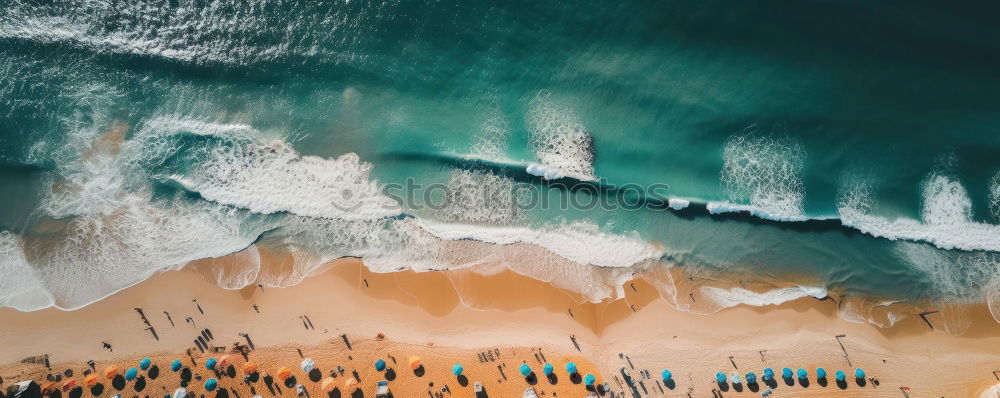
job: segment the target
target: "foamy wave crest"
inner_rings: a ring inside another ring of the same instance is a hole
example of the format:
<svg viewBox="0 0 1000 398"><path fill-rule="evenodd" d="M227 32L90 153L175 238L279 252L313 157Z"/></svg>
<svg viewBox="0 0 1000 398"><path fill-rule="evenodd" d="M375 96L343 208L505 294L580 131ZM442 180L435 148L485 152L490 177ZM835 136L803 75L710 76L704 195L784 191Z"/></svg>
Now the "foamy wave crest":
<svg viewBox="0 0 1000 398"><path fill-rule="evenodd" d="M668 198L668 205L670 209L677 210L682 210L690 206L691 202L690 200L678 198Z"/></svg>
<svg viewBox="0 0 1000 398"><path fill-rule="evenodd" d="M874 182L870 180L851 179L843 186L838 203L838 209L843 224L873 236L894 240L925 241L943 249L981 250L1000 251L1000 226L972 221L972 202L964 186L956 178L937 172L932 172L925 181L922 193L923 197L922 222L914 219L902 218L892 220L872 213L876 207Z"/></svg>
<svg viewBox="0 0 1000 398"><path fill-rule="evenodd" d="M827 291L825 287L800 286L780 288L760 293L737 287L726 289L704 285L701 289L702 296L710 300L720 307L725 308L733 307L741 304L753 306L760 306L775 305L805 297L812 297L821 299L827 296Z"/></svg>
<svg viewBox="0 0 1000 398"><path fill-rule="evenodd" d="M369 179L371 165L360 161L357 155L350 153L333 159L299 155L295 150L279 139L264 143L252 138L263 135L246 125L224 124L172 118L157 119L145 125L140 139L160 142L161 136L185 133L204 135L215 135L224 139L193 150L191 158L196 165L186 174L174 174L169 177L189 190L197 192L208 200L247 209L257 213L267 214L285 211L304 216L342 218L378 218L398 215L400 211L398 204L381 194L379 185Z"/></svg>
<svg viewBox="0 0 1000 398"><path fill-rule="evenodd" d="M709 209L715 212L748 211L759 217L780 220L805 220L803 204L805 196L801 176L805 158L805 151L798 143L748 133L731 137L723 150L724 163L721 173L721 180L732 203L709 203Z"/></svg>
<svg viewBox="0 0 1000 398"><path fill-rule="evenodd" d="M995 221L1000 222L1000 171L998 171L991 180L989 190L988 206Z"/></svg>
<svg viewBox="0 0 1000 398"><path fill-rule="evenodd" d="M911 242L901 242L896 248L896 254L919 271L924 272L936 291L956 300L972 302L980 302L981 298L989 293L986 289L993 286L996 281L1000 279L1000 253L988 252L958 252L937 250L927 245Z"/></svg>
<svg viewBox="0 0 1000 398"><path fill-rule="evenodd" d="M545 177L569 177L584 181L596 180L592 163L593 159L592 138L589 132L571 108L554 101L548 91L541 91L532 100L525 118L531 134L531 141L541 165L529 166L528 173Z"/></svg>
<svg viewBox="0 0 1000 398"><path fill-rule="evenodd" d="M0 275L4 275L0 280L0 306L10 307L22 311L32 311L46 308L54 304L53 298L37 275L35 269L29 265L24 253L21 240L10 232L2 231L0 235Z"/></svg>
<svg viewBox="0 0 1000 398"><path fill-rule="evenodd" d="M523 210L518 205L513 180L487 171L453 170L448 185L448 190L445 205L438 213L443 219L454 222L497 225L512 225L526 220Z"/></svg>
<svg viewBox="0 0 1000 398"><path fill-rule="evenodd" d="M659 259L664 253L663 249L652 245L642 240L637 234L625 235L614 235L601 232L598 226L590 222L581 221L556 224L536 229L514 226L504 227L477 226L462 224L447 224L424 220L416 220L417 224L438 238L448 240L458 240L469 239L501 245L520 243L535 245L545 248L562 257L580 264L588 264L603 267L627 267L649 260Z"/></svg>

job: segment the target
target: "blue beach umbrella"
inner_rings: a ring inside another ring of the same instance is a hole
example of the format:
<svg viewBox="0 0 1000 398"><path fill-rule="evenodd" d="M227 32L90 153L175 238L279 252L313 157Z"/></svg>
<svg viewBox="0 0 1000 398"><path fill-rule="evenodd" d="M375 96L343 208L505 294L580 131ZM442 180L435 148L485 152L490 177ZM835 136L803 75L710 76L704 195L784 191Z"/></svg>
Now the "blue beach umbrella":
<svg viewBox="0 0 1000 398"><path fill-rule="evenodd" d="M565 368L568 374L574 374L578 372L578 370L577 365L573 362L568 362Z"/></svg>
<svg viewBox="0 0 1000 398"><path fill-rule="evenodd" d="M792 373L791 369L786 367L782 369L782 377L786 379L790 379L792 377Z"/></svg>
<svg viewBox="0 0 1000 398"><path fill-rule="evenodd" d="M549 363L546 363L543 367L543 372L546 376L551 375L554 371L554 366Z"/></svg>
<svg viewBox="0 0 1000 398"><path fill-rule="evenodd" d="M374 366L376 370L380 372L386 369L386 363L384 360L380 359L376 361L375 360Z"/></svg>
<svg viewBox="0 0 1000 398"><path fill-rule="evenodd" d="M217 364L217 360L214 358L209 358L205 363L205 367L209 370L214 370Z"/></svg>
<svg viewBox="0 0 1000 398"><path fill-rule="evenodd" d="M801 368L800 367L797 371L797 376L800 380L804 380L808 378L808 373L805 369Z"/></svg>
<svg viewBox="0 0 1000 398"><path fill-rule="evenodd" d="M672 373L668 370L665 369L661 372L661 376L663 380L668 381L672 379Z"/></svg>
<svg viewBox="0 0 1000 398"><path fill-rule="evenodd" d="M745 377L747 384L755 384L757 381L757 376L752 372L748 372Z"/></svg>
<svg viewBox="0 0 1000 398"><path fill-rule="evenodd" d="M462 373L464 369L462 365L456 363L452 368L452 373L456 376L460 376Z"/></svg>
<svg viewBox="0 0 1000 398"><path fill-rule="evenodd" d="M218 381L215 378L211 378L206 381L204 385L206 390L210 392L216 389L218 385Z"/></svg>
<svg viewBox="0 0 1000 398"><path fill-rule="evenodd" d="M531 368L526 364L521 364L519 368L520 373L525 377L529 376L532 372Z"/></svg>
<svg viewBox="0 0 1000 398"><path fill-rule="evenodd" d="M726 379L726 377L724 373L722 372L717 372L715 377L717 382L720 383L725 383Z"/></svg>
<svg viewBox="0 0 1000 398"><path fill-rule="evenodd" d="M816 373L817 377L818 378L822 379L827 377L827 373L825 369L821 367L816 369Z"/></svg>
<svg viewBox="0 0 1000 398"><path fill-rule="evenodd" d="M137 377L138 373L138 369L134 368L129 368L125 373L125 377L126 381L130 381L135 379Z"/></svg>
<svg viewBox="0 0 1000 398"><path fill-rule="evenodd" d="M584 381L585 385L590 386L594 385L596 381L596 377L592 374L586 374L584 377Z"/></svg>
<svg viewBox="0 0 1000 398"><path fill-rule="evenodd" d="M151 362L150 358L147 357L142 359L139 363L139 365L140 369L145 370L146 370L151 366Z"/></svg>
<svg viewBox="0 0 1000 398"><path fill-rule="evenodd" d="M774 372L772 368L765 368L763 372L763 378L765 381L774 379Z"/></svg>
<svg viewBox="0 0 1000 398"><path fill-rule="evenodd" d="M175 371L179 371L182 367L182 363L181 360L174 360L171 365L171 370L177 372Z"/></svg>
<svg viewBox="0 0 1000 398"><path fill-rule="evenodd" d="M837 370L835 374L835 377L837 381L844 381L846 377L845 373L841 370Z"/></svg>
<svg viewBox="0 0 1000 398"><path fill-rule="evenodd" d="M865 373L861 368L857 368L855 372L855 377L859 379L864 379L865 377Z"/></svg>

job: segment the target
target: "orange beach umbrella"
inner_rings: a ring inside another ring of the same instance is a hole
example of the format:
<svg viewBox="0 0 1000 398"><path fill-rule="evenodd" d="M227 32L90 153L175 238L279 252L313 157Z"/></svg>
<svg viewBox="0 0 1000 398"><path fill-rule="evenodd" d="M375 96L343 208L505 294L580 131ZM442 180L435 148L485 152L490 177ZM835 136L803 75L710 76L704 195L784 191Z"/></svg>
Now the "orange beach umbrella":
<svg viewBox="0 0 1000 398"><path fill-rule="evenodd" d="M40 385L40 389L44 394L44 392L48 392L52 390L55 384L51 381L47 381Z"/></svg>
<svg viewBox="0 0 1000 398"><path fill-rule="evenodd" d="M77 382L76 379L68 379L63 383L62 390L67 391L71 390L77 386Z"/></svg>
<svg viewBox="0 0 1000 398"><path fill-rule="evenodd" d="M420 358L417 356L411 356L409 359L409 364L412 370L413 369L418 369L421 365Z"/></svg>
<svg viewBox="0 0 1000 398"><path fill-rule="evenodd" d="M88 387L93 387L97 384L98 380L98 376L97 375L92 373L84 378L84 384Z"/></svg>
<svg viewBox="0 0 1000 398"><path fill-rule="evenodd" d="M228 355L223 355L223 356L219 358L217 365L218 370L219 369L225 369L229 364L230 356Z"/></svg>
<svg viewBox="0 0 1000 398"><path fill-rule="evenodd" d="M281 367L283 368L278 369L277 373L278 377L280 380L284 380L290 377L291 373L290 369L286 367Z"/></svg>
<svg viewBox="0 0 1000 398"><path fill-rule="evenodd" d="M242 365L242 370L244 374L251 374L256 373L258 368L256 364L252 362L247 362Z"/></svg>
<svg viewBox="0 0 1000 398"><path fill-rule="evenodd" d="M114 366L110 366L106 368L105 367L104 374L105 378L110 379L108 380L112 379L118 375L119 375L120 371L118 367Z"/></svg>
<svg viewBox="0 0 1000 398"><path fill-rule="evenodd" d="M324 378L321 384L322 388L323 391L328 393L332 391L336 386L336 382L334 378L332 377L327 377L325 378Z"/></svg>
<svg viewBox="0 0 1000 398"><path fill-rule="evenodd" d="M344 383L345 390L346 388L349 392L350 391L352 386L354 386L357 382L354 377L347 377Z"/></svg>

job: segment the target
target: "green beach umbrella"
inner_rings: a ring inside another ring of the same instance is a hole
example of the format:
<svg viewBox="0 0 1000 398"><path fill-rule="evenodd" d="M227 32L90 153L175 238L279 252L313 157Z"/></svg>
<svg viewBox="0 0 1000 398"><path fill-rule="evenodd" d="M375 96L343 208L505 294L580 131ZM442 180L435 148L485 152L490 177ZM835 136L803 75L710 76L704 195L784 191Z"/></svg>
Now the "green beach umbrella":
<svg viewBox="0 0 1000 398"><path fill-rule="evenodd" d="M215 378L211 378L206 381L204 385L206 390L210 392L216 389L218 385L218 381Z"/></svg>
<svg viewBox="0 0 1000 398"><path fill-rule="evenodd" d="M839 371L836 371L835 376L837 381L844 381L846 377L845 373L841 370L837 370Z"/></svg>
<svg viewBox="0 0 1000 398"><path fill-rule="evenodd" d="M209 358L205 363L205 367L209 370L214 370L217 364L217 360L214 358Z"/></svg>
<svg viewBox="0 0 1000 398"><path fill-rule="evenodd" d="M596 377L592 374L586 374L584 377L584 381L585 385L590 386L594 385L596 381Z"/></svg>
<svg viewBox="0 0 1000 398"><path fill-rule="evenodd" d="M543 372L546 376L551 375L554 371L554 366L549 363L546 363L543 367Z"/></svg>
<svg viewBox="0 0 1000 398"><path fill-rule="evenodd" d="M139 363L139 365L140 369L145 370L146 370L151 366L151 362L150 358L147 357L142 359Z"/></svg>
<svg viewBox="0 0 1000 398"><path fill-rule="evenodd" d="M861 368L857 368L855 372L855 377L859 379L864 379L865 377L865 373Z"/></svg>
<svg viewBox="0 0 1000 398"><path fill-rule="evenodd" d="M380 359L376 361L375 360L374 366L376 370L380 372L386 369L386 363L384 360Z"/></svg>
<svg viewBox="0 0 1000 398"><path fill-rule="evenodd" d="M661 372L661 376L663 380L668 381L672 379L672 373L668 370L665 369Z"/></svg>
<svg viewBox="0 0 1000 398"><path fill-rule="evenodd" d="M724 373L722 372L717 372L715 377L717 382L720 383L725 383L726 379L726 377Z"/></svg>
<svg viewBox="0 0 1000 398"><path fill-rule="evenodd" d="M171 370L176 372L178 371L182 368L182 364L181 360L174 360L171 365Z"/></svg>
<svg viewBox="0 0 1000 398"><path fill-rule="evenodd" d="M745 377L747 384L755 384L757 380L757 376L752 372L748 372Z"/></svg>
<svg viewBox="0 0 1000 398"><path fill-rule="evenodd" d="M578 371L577 365L573 362L568 362L565 367L567 373L572 374L570 375L577 373Z"/></svg>
<svg viewBox="0 0 1000 398"><path fill-rule="evenodd" d="M817 377L818 378L822 379L827 377L827 373L825 369L821 367L816 369L816 373Z"/></svg>
<svg viewBox="0 0 1000 398"><path fill-rule="evenodd" d="M530 368L527 364L521 364L519 368L520 373L525 377L529 376L532 372Z"/></svg>
<svg viewBox="0 0 1000 398"><path fill-rule="evenodd" d="M464 369L462 365L457 363L453 365L452 369L452 373L456 376L460 376L463 372Z"/></svg>
<svg viewBox="0 0 1000 398"><path fill-rule="evenodd" d="M763 378L765 381L774 379L774 372L772 368L765 368L763 372Z"/></svg>
<svg viewBox="0 0 1000 398"><path fill-rule="evenodd" d="M137 377L138 373L138 369L134 368L129 368L125 373L125 377L126 381L130 381L135 379Z"/></svg>
<svg viewBox="0 0 1000 398"><path fill-rule="evenodd" d="M800 380L804 380L808 378L808 374L806 370L802 368L799 368L797 371L797 376Z"/></svg>

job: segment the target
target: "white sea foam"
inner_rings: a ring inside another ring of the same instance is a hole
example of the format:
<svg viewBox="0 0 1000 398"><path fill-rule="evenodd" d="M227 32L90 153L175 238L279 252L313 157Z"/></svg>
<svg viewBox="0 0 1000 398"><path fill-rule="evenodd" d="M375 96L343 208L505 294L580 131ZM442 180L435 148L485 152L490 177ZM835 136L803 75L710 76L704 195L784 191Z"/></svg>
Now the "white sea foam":
<svg viewBox="0 0 1000 398"><path fill-rule="evenodd" d="M686 199L676 198L668 198L668 207L674 210L682 210L690 206L691 201Z"/></svg>
<svg viewBox="0 0 1000 398"><path fill-rule="evenodd" d="M21 240L12 233L5 231L0 231L0 275L4 276L0 280L0 306L11 307L21 311L32 311L45 308L54 304L54 299L37 275L35 269L29 265L23 250Z"/></svg>
<svg viewBox="0 0 1000 398"><path fill-rule="evenodd" d="M777 220L800 220L805 219L803 207L805 197L801 174L804 165L805 151L799 144L786 140L781 140L765 136L760 136L751 132L731 137L727 142L723 152L724 163L721 173L721 181L729 196L730 202L709 204L709 210L715 212L740 211L748 211L757 216Z"/></svg>
<svg viewBox="0 0 1000 398"><path fill-rule="evenodd" d="M1000 171L998 171L991 180L989 188L988 201L988 206L995 222L1000 222Z"/></svg>
<svg viewBox="0 0 1000 398"><path fill-rule="evenodd" d="M529 166L527 172L544 177L569 177L584 181L596 180L593 167L592 136L571 108L557 102L548 91L540 91L531 102L525 118L528 128L531 133L531 141L540 165Z"/></svg>
<svg viewBox="0 0 1000 398"><path fill-rule="evenodd" d="M454 170L450 178L444 207L438 211L438 215L447 221L479 224L500 225L510 225L526 221L523 211L518 204L513 180L487 171Z"/></svg>
<svg viewBox="0 0 1000 398"><path fill-rule="evenodd" d="M783 288L779 288L760 293L737 287L726 289L703 285L700 289L702 296L712 301L721 308L733 307L742 304L753 306L760 306L775 305L805 297L823 298L827 296L827 291L824 287L806 286L798 286Z"/></svg>
<svg viewBox="0 0 1000 398"><path fill-rule="evenodd" d="M842 190L838 204L838 208L843 224L873 236L894 240L924 241L943 249L981 250L1000 251L1000 226L972 221L972 203L964 186L956 178L933 171L927 178L922 191L923 199L922 221L906 218L889 219L872 213L875 206L875 194L873 186L869 183L855 181L847 183Z"/></svg>

